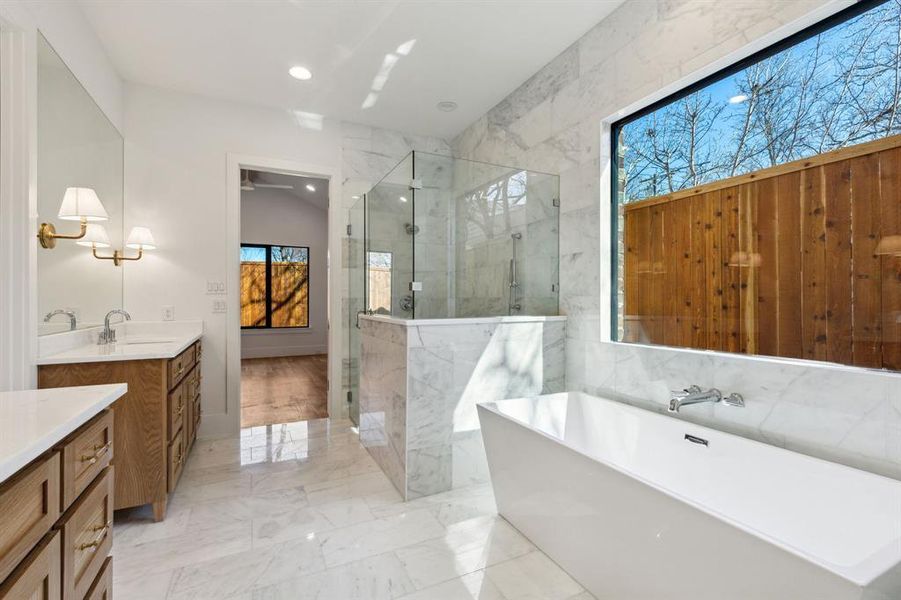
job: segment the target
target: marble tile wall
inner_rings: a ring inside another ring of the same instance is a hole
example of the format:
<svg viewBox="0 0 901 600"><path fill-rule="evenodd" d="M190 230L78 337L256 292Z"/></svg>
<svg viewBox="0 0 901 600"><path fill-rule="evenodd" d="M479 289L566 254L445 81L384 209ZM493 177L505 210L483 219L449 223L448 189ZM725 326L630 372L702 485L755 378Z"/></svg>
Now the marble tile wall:
<svg viewBox="0 0 901 600"><path fill-rule="evenodd" d="M361 412L361 441L408 500L487 481L488 473L476 408L478 402L561 391L565 389L564 373L565 317L512 322L489 318L481 322L425 323L398 320L391 322L366 318L362 319Z"/></svg>
<svg viewBox="0 0 901 600"><path fill-rule="evenodd" d="M748 401L745 410L712 407L686 411L682 417L763 441L901 478L901 376L822 365L610 343L609 152L603 121L643 99L649 97L810 13L838 3L821 0L733 0L724 3L705 0L628 0L452 141L455 156L560 174L560 313L567 315L566 385L570 388L611 395L658 411L667 391L695 383L743 393Z"/></svg>

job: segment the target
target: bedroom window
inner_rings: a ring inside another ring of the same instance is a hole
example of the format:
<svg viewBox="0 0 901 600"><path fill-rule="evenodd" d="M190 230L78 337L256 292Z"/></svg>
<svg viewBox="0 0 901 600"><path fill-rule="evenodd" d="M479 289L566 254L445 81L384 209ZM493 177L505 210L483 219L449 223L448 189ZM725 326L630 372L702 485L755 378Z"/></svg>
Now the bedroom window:
<svg viewBox="0 0 901 600"><path fill-rule="evenodd" d="M241 323L242 328L264 329L305 328L309 326L309 247L259 244L242 244L240 273Z"/></svg>

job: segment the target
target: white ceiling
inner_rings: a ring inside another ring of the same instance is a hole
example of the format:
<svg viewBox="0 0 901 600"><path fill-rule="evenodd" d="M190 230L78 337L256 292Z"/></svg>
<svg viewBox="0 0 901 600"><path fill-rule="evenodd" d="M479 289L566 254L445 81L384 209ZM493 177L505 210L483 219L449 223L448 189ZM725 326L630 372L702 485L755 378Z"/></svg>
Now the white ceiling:
<svg viewBox="0 0 901 600"><path fill-rule="evenodd" d="M328 211L328 180L295 175L256 171L250 171L250 178L256 184L291 185L291 189L274 190L275 192L291 196L324 211ZM257 195L263 194L267 195L273 188L258 188L258 190L241 192L242 201L251 200ZM311 193L305 185L311 185L315 188Z"/></svg>
<svg viewBox="0 0 901 600"><path fill-rule="evenodd" d="M623 0L244 0L223 1L171 0L78 0L117 69L126 80L224 99L308 113L407 132L450 137L473 122L618 6ZM361 108L389 53L397 60L373 107ZM304 82L288 77L287 70L298 63L312 70L314 79ZM449 114L436 109L437 102L454 100L460 107ZM398 54L398 48L412 40L416 41L407 55Z"/></svg>

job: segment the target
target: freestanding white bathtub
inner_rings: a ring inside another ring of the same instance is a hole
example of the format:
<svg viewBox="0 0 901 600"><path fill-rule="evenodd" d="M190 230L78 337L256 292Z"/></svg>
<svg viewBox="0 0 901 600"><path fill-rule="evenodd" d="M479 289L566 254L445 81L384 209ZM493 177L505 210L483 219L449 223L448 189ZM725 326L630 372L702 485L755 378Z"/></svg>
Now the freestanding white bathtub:
<svg viewBox="0 0 901 600"><path fill-rule="evenodd" d="M562 393L531 398L482 403L478 410L499 512L600 600L766 600L901 599L901 482L774 447L609 400L578 393Z"/></svg>

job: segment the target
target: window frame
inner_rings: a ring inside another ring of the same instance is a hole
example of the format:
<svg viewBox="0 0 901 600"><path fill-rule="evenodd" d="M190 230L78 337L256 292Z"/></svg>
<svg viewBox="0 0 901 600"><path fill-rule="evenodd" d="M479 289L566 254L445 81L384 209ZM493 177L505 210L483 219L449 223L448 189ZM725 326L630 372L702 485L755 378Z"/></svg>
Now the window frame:
<svg viewBox="0 0 901 600"><path fill-rule="evenodd" d="M265 325L241 325L241 329L248 331L270 330L274 331L295 330L307 330L311 328L310 307L311 275L311 267L312 259L309 246L289 244L274 244L248 243L241 242L240 248L260 248L265 250L266 261L265 308ZM272 326L272 296L271 292L272 266L272 247L305 249L307 256L307 284L308 288L307 295L307 324L300 326L290 326L280 327ZM239 256L239 269L242 262Z"/></svg>
<svg viewBox="0 0 901 600"><path fill-rule="evenodd" d="M610 258L612 267L611 271L610 318L610 340L616 343L631 343L619 338L619 297L622 291L619 284L619 277L622 266L619 259L621 218L620 211L622 205L619 195L619 186L620 158L618 154L619 137L624 126L734 74L748 67L837 26L890 0L859 0L858 2L839 11L709 75L650 104L610 123L610 190L611 194L610 209ZM670 347L654 345L654 347Z"/></svg>

